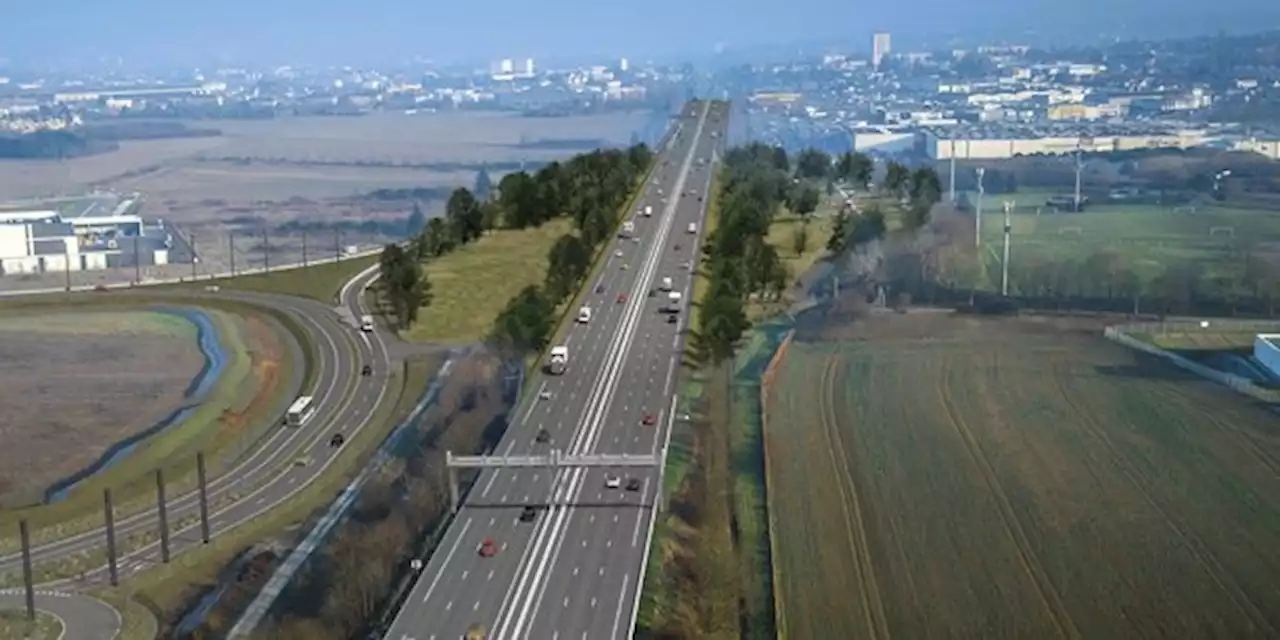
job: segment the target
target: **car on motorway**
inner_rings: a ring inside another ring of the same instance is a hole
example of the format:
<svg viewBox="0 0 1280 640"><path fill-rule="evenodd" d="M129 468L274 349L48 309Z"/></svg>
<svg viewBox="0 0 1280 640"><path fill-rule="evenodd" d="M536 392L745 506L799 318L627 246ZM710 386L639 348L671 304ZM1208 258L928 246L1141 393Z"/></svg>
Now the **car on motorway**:
<svg viewBox="0 0 1280 640"><path fill-rule="evenodd" d="M536 508L532 506L525 506L522 511L519 517L519 522L531 522L536 519L537 512Z"/></svg>
<svg viewBox="0 0 1280 640"><path fill-rule="evenodd" d="M669 314L666 321L669 324L676 324L678 321L677 316L674 314Z"/></svg>
<svg viewBox="0 0 1280 640"><path fill-rule="evenodd" d="M467 630L463 637L463 640L485 640L486 636L486 628L480 624L472 624Z"/></svg>
<svg viewBox="0 0 1280 640"><path fill-rule="evenodd" d="M481 557L491 557L497 554L498 549L495 541L490 537L486 537L481 543L479 547L478 552Z"/></svg>
<svg viewBox="0 0 1280 640"><path fill-rule="evenodd" d="M642 418L642 424L646 426L653 426L656 422L656 416L652 413L646 412Z"/></svg>
<svg viewBox="0 0 1280 640"><path fill-rule="evenodd" d="M652 288L648 290L647 296L651 298L656 296L656 289Z"/></svg>
<svg viewBox="0 0 1280 640"><path fill-rule="evenodd" d="M294 460L294 466L299 467L305 467L309 465L311 461L310 457L302 456L304 457L299 457Z"/></svg>
<svg viewBox="0 0 1280 640"><path fill-rule="evenodd" d="M681 250L681 244L678 243L673 245L673 250L677 252Z"/></svg>
<svg viewBox="0 0 1280 640"><path fill-rule="evenodd" d="M595 288L595 293L599 294L603 293L605 288L603 284L597 284Z"/></svg>
<svg viewBox="0 0 1280 640"><path fill-rule="evenodd" d="M361 376L368 376L372 375L372 367L368 364L364 364L361 370Z"/></svg>
<svg viewBox="0 0 1280 640"><path fill-rule="evenodd" d="M634 477L629 479L626 485L626 490L634 492L635 491L639 491L642 487L642 483L640 479Z"/></svg>
<svg viewBox="0 0 1280 640"><path fill-rule="evenodd" d="M621 485L621 478L617 476L606 476L605 484L606 488L613 489L618 489Z"/></svg>
<svg viewBox="0 0 1280 640"><path fill-rule="evenodd" d="M345 436L341 433L336 433L331 436L329 443L329 446L334 448L341 447L345 442Z"/></svg>
<svg viewBox="0 0 1280 640"><path fill-rule="evenodd" d="M616 303L621 304L625 303L627 300L627 293L619 293L616 299Z"/></svg>
<svg viewBox="0 0 1280 640"><path fill-rule="evenodd" d="M110 289L104 284L99 284L94 286L93 290L97 292L106 292Z"/></svg>
<svg viewBox="0 0 1280 640"><path fill-rule="evenodd" d="M619 258L623 257L623 252L621 249L617 249L614 254L615 256Z"/></svg>
<svg viewBox="0 0 1280 640"><path fill-rule="evenodd" d="M539 429L535 437L535 441L539 443L546 443L550 441L550 436L549 432L545 429Z"/></svg>

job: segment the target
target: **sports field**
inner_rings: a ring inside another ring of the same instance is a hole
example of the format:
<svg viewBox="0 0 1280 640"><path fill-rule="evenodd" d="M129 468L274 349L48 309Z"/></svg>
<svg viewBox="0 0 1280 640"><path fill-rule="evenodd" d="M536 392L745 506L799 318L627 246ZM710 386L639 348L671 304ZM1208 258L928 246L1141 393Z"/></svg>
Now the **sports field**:
<svg viewBox="0 0 1280 640"><path fill-rule="evenodd" d="M1280 593L1274 582L1280 560L1280 432L1275 414L1233 393L1102 340L1099 328L1077 320L984 319L915 314L875 316L845 329L838 340L793 343L772 390L766 439L781 638L1037 638L1276 637L1280 632Z"/></svg>

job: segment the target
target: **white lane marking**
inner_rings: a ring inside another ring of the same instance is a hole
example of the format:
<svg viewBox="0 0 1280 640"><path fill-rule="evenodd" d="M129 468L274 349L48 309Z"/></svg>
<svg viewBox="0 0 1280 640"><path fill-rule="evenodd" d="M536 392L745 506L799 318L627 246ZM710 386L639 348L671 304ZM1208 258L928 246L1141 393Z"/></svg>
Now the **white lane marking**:
<svg viewBox="0 0 1280 640"><path fill-rule="evenodd" d="M446 567L448 566L456 552L461 542L466 535L472 523L472 519L468 518L464 523L463 529L455 541L446 557L439 571L432 581L423 597L422 602L426 603L445 572Z"/></svg>
<svg viewBox="0 0 1280 640"><path fill-rule="evenodd" d="M635 527L633 533L632 542L631 546L634 547L638 546L638 541L641 525L643 518L637 515ZM644 499L647 495L649 478L645 478L641 493L641 506L644 502ZM647 563L647 557L643 560Z"/></svg>
<svg viewBox="0 0 1280 640"><path fill-rule="evenodd" d="M581 494L585 472L575 469L576 474L570 480L569 490L574 496L565 510L557 514L548 543L549 547L541 553L539 567L534 575L530 591L525 594L527 599L516 620L512 635L519 638L526 623L532 624L546 591L550 575L548 568L555 566L569 526L573 509L572 502ZM615 353L611 368L605 376L608 381L608 387L593 422L587 426L591 429L587 446L589 451L598 440L603 424L614 399L614 389L620 378L620 371L628 355L635 336L639 306L625 319L622 334L625 338L621 353ZM654 251L645 265L642 273L641 288L646 288L653 277L660 260L661 248L674 222L676 200L673 200L665 214ZM691 148L683 170L677 181L677 190L681 189L686 178L697 146ZM705 121L705 112L699 123L699 133ZM544 571L548 580L543 581Z"/></svg>
<svg viewBox="0 0 1280 640"><path fill-rule="evenodd" d="M618 604L616 608L615 618L610 638L618 638L618 632L625 599L629 582L629 574L624 574L624 578L621 590L620 589ZM647 563L647 558L642 561L642 566Z"/></svg>

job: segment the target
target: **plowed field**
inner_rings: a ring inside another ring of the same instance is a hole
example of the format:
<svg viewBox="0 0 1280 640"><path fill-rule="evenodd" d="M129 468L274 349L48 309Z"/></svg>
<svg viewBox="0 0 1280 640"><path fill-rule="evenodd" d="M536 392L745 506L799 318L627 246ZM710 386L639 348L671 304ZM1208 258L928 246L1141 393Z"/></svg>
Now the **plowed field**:
<svg viewBox="0 0 1280 640"><path fill-rule="evenodd" d="M1243 397L1103 340L1100 328L1069 321L897 315L872 317L842 331L845 341L795 342L776 373L766 437L781 633L783 638L1262 638L1280 634L1280 415Z"/></svg>

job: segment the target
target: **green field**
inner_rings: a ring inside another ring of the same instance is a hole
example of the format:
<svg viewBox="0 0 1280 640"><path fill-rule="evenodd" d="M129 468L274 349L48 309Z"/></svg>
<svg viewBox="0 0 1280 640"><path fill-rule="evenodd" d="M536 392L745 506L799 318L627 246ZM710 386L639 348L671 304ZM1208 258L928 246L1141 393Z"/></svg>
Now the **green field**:
<svg viewBox="0 0 1280 640"><path fill-rule="evenodd" d="M0 551L12 551L18 546L12 525L22 518L31 522L33 542L39 543L60 538L101 525L102 489L112 487L118 518L151 506L154 501L153 470L163 468L171 496L194 488L195 453L202 451L206 454L210 476L216 477L249 452L273 424L273 418L296 393L295 378L310 379L310 365L296 362L287 344L293 332L269 313L247 304L211 300L203 310L217 327L228 364L202 404L185 421L139 443L124 460L78 483L61 502L0 511L0 523L5 531L0 540ZM150 298L140 301L122 296L94 297L81 295L75 305L27 303L6 315L18 323L48 315L52 330L67 325L68 318L118 317L147 304L191 305L193 300ZM103 321L98 330L111 323ZM4 576L6 582L16 576Z"/></svg>
<svg viewBox="0 0 1280 640"><path fill-rule="evenodd" d="M62 623L59 619L38 609L34 621L27 619L25 611L5 610L0 612L0 640L61 640L64 631Z"/></svg>
<svg viewBox="0 0 1280 640"><path fill-rule="evenodd" d="M936 314L873 316L841 330L840 340L796 342L780 367L766 426L769 495L783 638L1064 638L1275 637L1280 631L1280 595L1273 582L1280 565L1280 441L1273 412L1245 397L1102 339L1091 320L1038 318L982 319Z"/></svg>
<svg viewBox="0 0 1280 640"><path fill-rule="evenodd" d="M1142 279L1154 278L1170 265L1187 262L1199 262L1211 275L1230 275L1242 272L1245 253L1274 254L1276 249L1265 244L1280 241L1280 213L1215 206L1185 208L1138 204L1109 204L1092 206L1080 213L1035 212L1050 193L991 195L984 202L982 233L988 272L998 274L1004 219L1001 203L1005 200L1017 201L1018 210L1011 217L1011 264L1014 269L1040 264L1083 261L1093 254L1108 250L1116 252Z"/></svg>
<svg viewBox="0 0 1280 640"><path fill-rule="evenodd" d="M431 303L421 310L418 320L403 336L406 340L452 344L473 342L484 338L492 327L494 320L512 297L529 285L541 285L545 276L548 254L555 240L572 229L572 222L565 217L545 223L542 227L519 230L496 230L488 232L479 240L426 263L424 270L431 285Z"/></svg>

